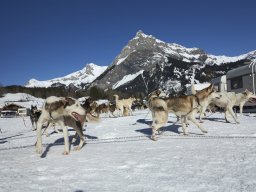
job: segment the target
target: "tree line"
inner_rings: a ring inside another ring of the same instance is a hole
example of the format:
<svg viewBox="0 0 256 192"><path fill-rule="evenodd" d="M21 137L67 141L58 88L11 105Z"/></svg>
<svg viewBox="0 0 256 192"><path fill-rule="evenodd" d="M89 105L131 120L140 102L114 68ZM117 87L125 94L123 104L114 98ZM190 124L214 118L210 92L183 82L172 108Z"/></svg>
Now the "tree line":
<svg viewBox="0 0 256 192"><path fill-rule="evenodd" d="M15 85L9 86L1 86L1 83L0 85L0 97L2 97L7 93L24 93L29 94L35 97L44 99L50 96L67 97L79 98L84 97L90 96L93 100L105 99L112 100L114 99L113 95L116 94L120 96L120 98L127 98L131 96L136 97L140 97L140 95L132 95L131 93L115 90L111 90L105 91L102 89L96 86L94 86L88 89L74 89L63 87L50 87L46 88L40 87L30 88L22 86Z"/></svg>

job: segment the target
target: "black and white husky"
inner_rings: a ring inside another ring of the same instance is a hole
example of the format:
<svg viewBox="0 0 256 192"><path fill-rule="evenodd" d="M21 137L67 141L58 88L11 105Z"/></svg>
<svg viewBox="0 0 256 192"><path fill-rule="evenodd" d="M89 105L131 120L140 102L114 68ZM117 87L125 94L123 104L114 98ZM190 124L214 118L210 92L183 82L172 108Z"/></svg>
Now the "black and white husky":
<svg viewBox="0 0 256 192"><path fill-rule="evenodd" d="M41 114L41 113L40 109L39 111L36 105L35 106L31 105L30 112L30 118L32 126L32 129L33 131L37 129L37 122Z"/></svg>

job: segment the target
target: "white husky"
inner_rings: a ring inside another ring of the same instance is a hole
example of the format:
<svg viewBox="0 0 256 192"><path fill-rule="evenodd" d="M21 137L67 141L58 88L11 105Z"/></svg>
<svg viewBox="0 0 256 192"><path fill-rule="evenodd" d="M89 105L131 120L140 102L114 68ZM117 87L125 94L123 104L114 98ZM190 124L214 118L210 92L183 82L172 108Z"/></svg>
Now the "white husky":
<svg viewBox="0 0 256 192"><path fill-rule="evenodd" d="M133 103L136 99L135 98L131 98L131 97L127 99L119 99L119 96L117 95L113 95L115 98L116 103L116 107L119 113L119 116L124 116L124 109L128 110L126 111L127 115L134 115L132 114L132 110L131 108Z"/></svg>
<svg viewBox="0 0 256 192"><path fill-rule="evenodd" d="M223 92L219 93L222 97L218 99L213 99L213 104L217 105L219 107L224 108L226 122L230 122L227 119L227 115L229 112L237 124L239 121L236 116L233 110L234 105L235 106L239 106L240 108L240 112L242 115L243 109L243 107L246 102L252 99L256 99L256 96L251 92L247 90L246 89L243 93L227 92Z"/></svg>

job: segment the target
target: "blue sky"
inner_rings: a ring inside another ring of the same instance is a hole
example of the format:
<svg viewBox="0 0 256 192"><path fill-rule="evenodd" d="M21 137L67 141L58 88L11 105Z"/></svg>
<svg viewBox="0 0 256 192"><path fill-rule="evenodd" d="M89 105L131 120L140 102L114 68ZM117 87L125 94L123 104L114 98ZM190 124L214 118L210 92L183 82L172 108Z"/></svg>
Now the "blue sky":
<svg viewBox="0 0 256 192"><path fill-rule="evenodd" d="M131 38L133 38L138 30L142 30L145 34L150 34L163 41L171 43L177 43L187 47L196 47L201 48L207 52L216 55L236 56L256 49L256 26L255 22L256 16L256 0L216 0L212 1L200 0L131 0L127 1L119 0L29 0L0 0L0 85L23 85L30 79L46 80L62 76L81 69L88 63L92 62L99 65L109 65Z"/></svg>

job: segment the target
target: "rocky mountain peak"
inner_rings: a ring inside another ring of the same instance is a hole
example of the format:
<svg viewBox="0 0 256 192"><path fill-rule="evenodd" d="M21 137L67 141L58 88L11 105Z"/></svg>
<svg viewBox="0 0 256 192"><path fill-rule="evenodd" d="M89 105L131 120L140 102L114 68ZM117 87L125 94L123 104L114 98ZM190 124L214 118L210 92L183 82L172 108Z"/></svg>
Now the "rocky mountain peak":
<svg viewBox="0 0 256 192"><path fill-rule="evenodd" d="M155 38L151 35L149 35L145 34L142 30L139 30L136 34L135 38L137 39L138 38Z"/></svg>
<svg viewBox="0 0 256 192"><path fill-rule="evenodd" d="M89 87L96 86L104 90L115 89L124 91L139 92L145 92L145 86L149 91L160 87L161 88L177 90L190 82L192 72L191 70L191 66L196 64L198 69L196 79L203 82L208 81L210 79L223 74L229 69L243 65L244 61L247 60L256 55L256 51L234 57L218 56L208 54L203 50L199 48L188 48L175 43L167 43L160 40L151 35L147 35L143 31L139 30L131 40L124 47L111 64L107 67L98 66L91 63L86 65L83 69L63 77L45 81L38 81L34 79L30 80L27 86L33 87L36 86L47 87L56 85L60 85L82 87Z"/></svg>
<svg viewBox="0 0 256 192"><path fill-rule="evenodd" d="M115 59L111 65L118 65L120 64L134 53L139 53L144 52L142 53L148 52L146 53L153 52L164 52L162 51L161 51L160 46L166 46L167 43L164 42L157 39L151 35L147 35L140 30L136 33L135 37L130 40L127 45L123 48L121 52Z"/></svg>
<svg viewBox="0 0 256 192"><path fill-rule="evenodd" d="M96 66L95 64L91 63L89 65L88 63L85 67L85 74L90 75L94 75L94 73L93 73Z"/></svg>
<svg viewBox="0 0 256 192"><path fill-rule="evenodd" d="M130 46L132 48L149 49L150 49L154 48L157 44L162 43L164 44L165 43L161 41L156 39L154 36L150 35L148 35L144 33L140 30L136 33L136 34L134 38L130 40L127 46Z"/></svg>
<svg viewBox="0 0 256 192"><path fill-rule="evenodd" d="M247 59L249 53L235 57L219 56L215 56L207 53L202 49L194 47L190 48L174 43L167 43L160 40L151 35L148 35L139 30L123 49L106 71L106 72L94 81L93 84L105 90L108 89L121 89L125 90L132 89L145 89L145 85L143 84L139 87L136 83L140 85L141 78L141 74L145 75L147 80L151 86L152 89L161 86L174 87L189 82L191 75L191 66L197 64L202 71L197 80L203 81L207 81L211 78L217 75L224 74L224 70L218 70L230 65L237 66L243 63L245 59ZM209 69L218 71L210 73ZM221 67L224 63L225 67Z"/></svg>

